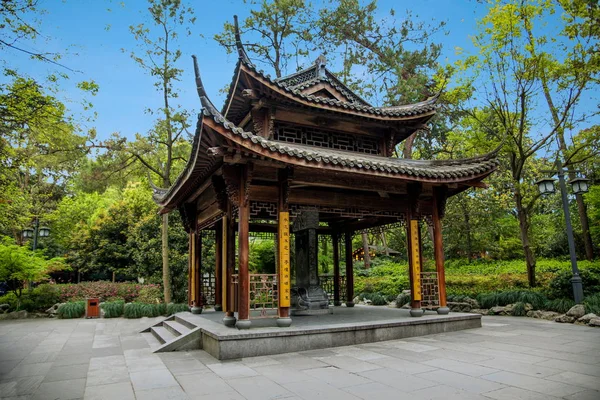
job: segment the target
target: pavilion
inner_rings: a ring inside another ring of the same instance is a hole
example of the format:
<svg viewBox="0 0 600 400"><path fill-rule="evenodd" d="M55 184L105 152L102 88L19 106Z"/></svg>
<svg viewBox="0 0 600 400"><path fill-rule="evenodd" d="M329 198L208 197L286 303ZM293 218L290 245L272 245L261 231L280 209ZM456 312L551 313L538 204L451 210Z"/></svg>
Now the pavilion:
<svg viewBox="0 0 600 400"><path fill-rule="evenodd" d="M197 89L203 107L198 119L190 157L184 170L170 189L155 189L154 198L164 214L178 209L189 237L189 304L201 305L202 299L202 231L215 232L215 309L225 311L224 324L246 330L254 317L275 317L280 327L290 326L293 314L329 312L328 296L320 285L316 267L318 235L330 235L333 246L334 279L333 304L353 307L352 235L356 232L402 225L407 233L412 316L421 316L424 309L434 309L440 314L447 314L441 222L447 198L472 187L485 187L482 181L497 168L496 152L469 159L447 160L413 160L393 157L396 145L420 130L426 130L428 121L435 115L437 95L415 104L390 107L374 107L351 90L327 69L325 59L321 56L308 69L274 80L255 67L242 46L236 19L236 43L239 56L225 104L220 112L207 97L194 56ZM249 235L253 232L269 233L276 238L277 274L249 274ZM421 238L419 226L422 222L432 226L436 272L422 272ZM339 242L343 242L346 277L345 293L340 293ZM294 272L290 258L292 250L295 254ZM236 263L236 234L238 258Z"/></svg>

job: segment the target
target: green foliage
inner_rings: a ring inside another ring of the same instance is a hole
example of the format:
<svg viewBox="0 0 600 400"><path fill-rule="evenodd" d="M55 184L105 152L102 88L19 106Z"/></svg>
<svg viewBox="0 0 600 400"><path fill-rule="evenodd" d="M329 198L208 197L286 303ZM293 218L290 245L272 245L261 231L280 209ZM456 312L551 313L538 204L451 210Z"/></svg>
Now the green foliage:
<svg viewBox="0 0 600 400"><path fill-rule="evenodd" d="M45 258L38 252L34 252L23 246L15 245L10 238L4 238L0 243L0 282L6 282L9 288L15 295L17 299L21 297L25 282L35 282L47 278L50 271L57 271L66 268L63 258L56 258L49 260ZM16 308L19 309L18 303Z"/></svg>
<svg viewBox="0 0 600 400"><path fill-rule="evenodd" d="M542 294L531 291L507 291L503 292L495 292L477 295L477 300L482 308L486 309L498 306L505 306L509 304L514 304L519 302L524 303L528 303L532 305L534 309L542 309L545 307L547 300Z"/></svg>
<svg viewBox="0 0 600 400"><path fill-rule="evenodd" d="M371 304L375 306L387 305L387 302L385 296L381 295L383 294L376 293L371 296Z"/></svg>
<svg viewBox="0 0 600 400"><path fill-rule="evenodd" d="M159 286L150 286L148 287L143 287L139 292L137 297L137 301L144 303L148 303L152 304L155 303L161 303L163 298L163 294Z"/></svg>
<svg viewBox="0 0 600 400"><path fill-rule="evenodd" d="M121 282L116 282L99 281L95 282L82 282L78 284L59 284L55 285L60 297L61 301L66 301L83 300L87 298L98 298L102 301L117 298L129 302L138 300L143 289L151 291L159 290L159 286L155 285L145 285L133 283Z"/></svg>
<svg viewBox="0 0 600 400"><path fill-rule="evenodd" d="M406 293L402 293L398 295L395 301L396 301L396 305L397 307L401 307L410 302L411 300L410 295ZM447 300L450 301L452 300Z"/></svg>
<svg viewBox="0 0 600 400"><path fill-rule="evenodd" d="M57 316L62 319L66 319L79 318L83 317L85 314L85 302L81 301L71 302L65 303L60 306L57 311Z"/></svg>
<svg viewBox="0 0 600 400"><path fill-rule="evenodd" d="M550 282L547 292L548 292L548 297L553 298L572 297L573 293L573 289L571 281L572 275L572 271L559 271ZM600 270L595 268L593 269L582 269L580 271L580 276L582 280L584 295L585 296L600 292Z"/></svg>
<svg viewBox="0 0 600 400"><path fill-rule="evenodd" d="M189 306L186 304L171 303L167 305L163 303L155 304L150 304L136 302L125 304L123 313L123 317L133 319L133 318L150 317L157 317L163 315L171 315L180 312L189 311Z"/></svg>
<svg viewBox="0 0 600 400"><path fill-rule="evenodd" d="M544 306L544 310L553 311L560 313L565 313L571 308L575 305L574 300L567 298L557 298L552 300L548 300Z"/></svg>
<svg viewBox="0 0 600 400"><path fill-rule="evenodd" d="M183 304L171 303L167 305L166 313L167 315L171 315L176 313L189 311L189 307L187 304Z"/></svg>
<svg viewBox="0 0 600 400"><path fill-rule="evenodd" d="M593 313L597 315L600 315L600 293L596 293L596 294L585 297L583 303L585 310L586 313Z"/></svg>
<svg viewBox="0 0 600 400"><path fill-rule="evenodd" d="M124 310L124 301L116 301L112 302L105 302L101 304L101 307L104 312L104 318L115 318L123 316Z"/></svg>
<svg viewBox="0 0 600 400"><path fill-rule="evenodd" d="M515 302L511 315L514 316L526 316L527 314L527 312L525 306L526 303L520 301L516 303Z"/></svg>
<svg viewBox="0 0 600 400"><path fill-rule="evenodd" d="M249 255L249 267L253 274L254 273L274 274L276 269L275 264L275 244L273 240L255 239L250 242Z"/></svg>

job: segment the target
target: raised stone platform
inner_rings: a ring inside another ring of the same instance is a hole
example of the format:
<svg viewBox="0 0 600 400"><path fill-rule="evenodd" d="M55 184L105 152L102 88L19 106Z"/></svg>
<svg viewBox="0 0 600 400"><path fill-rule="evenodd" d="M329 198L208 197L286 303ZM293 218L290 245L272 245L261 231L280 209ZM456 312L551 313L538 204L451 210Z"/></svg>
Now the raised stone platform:
<svg viewBox="0 0 600 400"><path fill-rule="evenodd" d="M353 308L334 307L332 314L309 316L297 316L293 318L292 326L288 328L277 328L275 319L252 319L252 327L246 331L224 326L221 321L224 313L207 311L200 315L188 313L179 313L178 317L199 328L202 333L198 345L203 349L216 358L220 360L277 354L367 343L469 329L481 327L481 314L454 313L439 315L434 312L426 312L424 316L419 318L410 317L409 310L369 306L357 306Z"/></svg>

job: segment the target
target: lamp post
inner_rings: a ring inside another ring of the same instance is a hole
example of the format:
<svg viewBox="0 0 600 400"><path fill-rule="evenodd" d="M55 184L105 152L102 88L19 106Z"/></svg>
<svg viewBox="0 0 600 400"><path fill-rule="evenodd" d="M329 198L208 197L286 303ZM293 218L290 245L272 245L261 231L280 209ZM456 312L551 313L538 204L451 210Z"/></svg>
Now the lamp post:
<svg viewBox="0 0 600 400"><path fill-rule="evenodd" d="M27 228L22 231L22 235L24 239L29 239L33 238L32 249L34 252L37 248L38 242L38 237L48 237L50 233L50 228L44 226L40 227L39 219L36 215L34 222L34 229Z"/></svg>
<svg viewBox="0 0 600 400"><path fill-rule="evenodd" d="M583 300L583 293L582 280L579 274L577 263L574 240L573 232L570 215L566 184L565 182L563 166L559 158L557 156L556 165L556 171L547 171L558 175L559 184L567 232L567 236L569 248L572 270L572 276L571 280L575 302L578 304ZM588 191L587 179L581 178L575 178L569 182L572 186L574 194L582 194ZM550 178L545 178L537 182L541 194L550 194L555 192L554 187L554 179Z"/></svg>

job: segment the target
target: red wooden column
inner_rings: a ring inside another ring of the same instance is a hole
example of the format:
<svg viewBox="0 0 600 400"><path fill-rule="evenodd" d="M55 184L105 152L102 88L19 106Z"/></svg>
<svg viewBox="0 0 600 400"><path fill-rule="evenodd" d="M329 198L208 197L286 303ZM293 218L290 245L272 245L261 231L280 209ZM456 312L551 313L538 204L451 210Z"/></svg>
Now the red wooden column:
<svg viewBox="0 0 600 400"><path fill-rule="evenodd" d="M222 221L218 221L215 225L215 292L215 311L223 311L222 302L222 280L223 268L222 259L223 261L222 252L222 231L223 233L222 225Z"/></svg>
<svg viewBox="0 0 600 400"><path fill-rule="evenodd" d="M194 261L193 250L193 244L194 240L192 230L188 234L188 306L192 306L193 296L193 265Z"/></svg>
<svg viewBox="0 0 600 400"><path fill-rule="evenodd" d="M222 241L221 245L222 255L222 301L225 314L223 321L224 325L232 327L235 326L236 320L234 316L233 290L232 279L235 242L233 228L232 224L233 220L232 215L232 207L231 202L228 202L226 214L223 218L222 233Z"/></svg>
<svg viewBox="0 0 600 400"><path fill-rule="evenodd" d="M194 272L195 280L195 305L200 308L200 313L203 307L202 288L202 236L202 231L194 233L195 239L195 250L194 254L195 258L194 266L195 274ZM192 312L198 312L198 310L192 310Z"/></svg>
<svg viewBox="0 0 600 400"><path fill-rule="evenodd" d="M241 167L240 179L238 215L239 226L238 227L238 241L239 253L238 257L239 261L238 272L239 276L238 281L238 320L235 325L239 329L249 329L251 325L249 318L249 306L250 288L248 260L249 254L249 202L247 194L248 184L248 167L245 165Z"/></svg>
<svg viewBox="0 0 600 400"><path fill-rule="evenodd" d="M410 313L412 317L421 317L424 313L421 307L421 267L422 263L421 256L421 239L419 225L419 221L412 218L412 213L409 206L406 215L406 226L409 268L409 276L411 288L411 308Z"/></svg>
<svg viewBox="0 0 600 400"><path fill-rule="evenodd" d="M437 310L438 314L448 314L450 310L447 306L446 301L445 269L444 264L444 257L442 231L441 218L441 214L443 214L443 202L441 201L444 194L441 189L435 188L433 195L433 210L432 214L433 224L433 237L434 253L436 265L438 287L439 299L439 307Z"/></svg>
<svg viewBox="0 0 600 400"><path fill-rule="evenodd" d="M341 306L340 297L340 277L339 254L339 234L336 230L332 233L333 259L334 281L334 306Z"/></svg>
<svg viewBox="0 0 600 400"><path fill-rule="evenodd" d="M346 274L346 307L354 307L354 301L353 303L354 293L353 266L352 251L352 231L345 231L345 252Z"/></svg>
<svg viewBox="0 0 600 400"><path fill-rule="evenodd" d="M277 262L279 300L278 298L278 314L277 325L280 327L289 327L293 320L289 317L291 297L291 279L290 246L291 246L290 235L289 209L287 200L289 188L288 177L288 171L281 168L278 172L278 230L277 242L278 264Z"/></svg>

